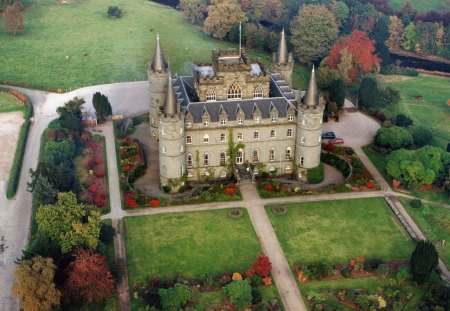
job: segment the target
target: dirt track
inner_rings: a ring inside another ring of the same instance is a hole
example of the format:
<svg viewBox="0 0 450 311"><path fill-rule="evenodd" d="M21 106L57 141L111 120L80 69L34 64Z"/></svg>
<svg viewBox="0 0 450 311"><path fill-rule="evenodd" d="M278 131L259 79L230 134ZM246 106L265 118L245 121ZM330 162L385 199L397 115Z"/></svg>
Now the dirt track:
<svg viewBox="0 0 450 311"><path fill-rule="evenodd" d="M10 171L14 156L16 148L16 144L19 136L20 128L23 122L23 116L22 112L11 112L7 113L0 113L0 147L0 181L6 181L8 177Z"/></svg>

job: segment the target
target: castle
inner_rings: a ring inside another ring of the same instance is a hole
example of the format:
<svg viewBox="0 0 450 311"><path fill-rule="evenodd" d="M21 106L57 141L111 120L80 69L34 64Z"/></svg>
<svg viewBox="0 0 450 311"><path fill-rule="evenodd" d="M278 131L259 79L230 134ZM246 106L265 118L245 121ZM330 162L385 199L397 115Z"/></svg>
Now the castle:
<svg viewBox="0 0 450 311"><path fill-rule="evenodd" d="M292 89L292 75L294 64L292 54L288 53L284 31L281 33L278 51L274 53L268 72L261 60L248 58L243 49L222 51L213 50L211 63L194 63L193 75L171 77L170 69L164 57L158 35L153 58L149 61L148 70L150 105L150 135L159 139L159 169L161 186L169 186L172 192L177 192L185 180L195 181L225 178L232 174L239 178L249 172L252 177L265 171L278 175L293 174L300 180L306 180L307 170L318 166L320 162L322 123L325 102L319 94L313 67L306 94L302 97L300 92Z"/></svg>

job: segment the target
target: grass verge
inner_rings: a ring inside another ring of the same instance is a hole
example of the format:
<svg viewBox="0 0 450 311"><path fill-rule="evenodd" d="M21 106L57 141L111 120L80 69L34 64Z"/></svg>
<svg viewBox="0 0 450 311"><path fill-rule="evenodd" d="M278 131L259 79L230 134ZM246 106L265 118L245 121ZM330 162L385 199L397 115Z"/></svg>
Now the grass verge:
<svg viewBox="0 0 450 311"><path fill-rule="evenodd" d="M359 257L389 259L400 259L409 258L414 246L406 233L396 220L394 216L382 198L372 198L368 199L359 199L336 201L325 201L321 202L288 204L288 213L282 216L274 215L270 209L271 205L265 207L287 259L291 267L297 262L312 262L319 261L330 263L345 262L352 258Z"/></svg>

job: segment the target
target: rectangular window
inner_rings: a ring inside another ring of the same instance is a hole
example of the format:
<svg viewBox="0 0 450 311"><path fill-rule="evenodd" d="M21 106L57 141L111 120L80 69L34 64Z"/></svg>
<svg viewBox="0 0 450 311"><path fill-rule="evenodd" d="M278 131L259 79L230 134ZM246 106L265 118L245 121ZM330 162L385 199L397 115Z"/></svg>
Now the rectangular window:
<svg viewBox="0 0 450 311"><path fill-rule="evenodd" d="M209 120L204 120L203 122L204 126L209 126Z"/></svg>
<svg viewBox="0 0 450 311"><path fill-rule="evenodd" d="M287 137L292 137L292 129L288 129L287 132Z"/></svg>
<svg viewBox="0 0 450 311"><path fill-rule="evenodd" d="M271 117L271 122L276 122L277 120L277 116L273 115Z"/></svg>
<svg viewBox="0 0 450 311"><path fill-rule="evenodd" d="M187 128L191 128L192 126L192 122L188 122L190 121L186 122L186 126Z"/></svg>
<svg viewBox="0 0 450 311"><path fill-rule="evenodd" d="M293 115L288 115L288 121L293 121L294 120Z"/></svg>
<svg viewBox="0 0 450 311"><path fill-rule="evenodd" d="M260 132L256 131L254 133L254 139L259 139L259 133Z"/></svg>
<svg viewBox="0 0 450 311"><path fill-rule="evenodd" d="M260 117L258 116L254 118L255 123L260 123Z"/></svg>
<svg viewBox="0 0 450 311"><path fill-rule="evenodd" d="M225 142L226 140L226 134L222 133L220 136L220 140L221 142Z"/></svg>
<svg viewBox="0 0 450 311"><path fill-rule="evenodd" d="M243 124L243 118L238 118L237 122L239 123L237 124Z"/></svg>
<svg viewBox="0 0 450 311"><path fill-rule="evenodd" d="M237 140L243 140L243 133L237 133Z"/></svg>
<svg viewBox="0 0 450 311"><path fill-rule="evenodd" d="M186 136L186 144L191 144L192 142L192 136Z"/></svg>
<svg viewBox="0 0 450 311"><path fill-rule="evenodd" d="M227 124L227 120L225 119L221 119L220 123L221 121L221 125L226 125Z"/></svg>
<svg viewBox="0 0 450 311"><path fill-rule="evenodd" d="M270 149L269 156L269 161L274 161L275 159L275 149L271 148L273 149Z"/></svg>

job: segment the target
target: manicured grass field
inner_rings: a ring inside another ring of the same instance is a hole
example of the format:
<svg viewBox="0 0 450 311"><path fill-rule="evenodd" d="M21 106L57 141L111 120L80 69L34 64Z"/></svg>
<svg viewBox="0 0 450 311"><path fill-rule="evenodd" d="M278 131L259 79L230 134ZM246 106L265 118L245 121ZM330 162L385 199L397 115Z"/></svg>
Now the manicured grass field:
<svg viewBox="0 0 450 311"><path fill-rule="evenodd" d="M243 210L244 216L239 219L233 219L227 216L228 210L217 210L217 211L182 213L143 217L133 217L125 218L126 232L125 237L130 284L147 280L151 276L166 277L173 276L178 272L184 277L198 277L205 274L209 275L246 270L252 263L258 254L262 253L246 210Z"/></svg>
<svg viewBox="0 0 450 311"><path fill-rule="evenodd" d="M60 88L67 90L89 85L147 79L147 63L153 52L156 36L159 32L166 59L170 59L173 74L190 74L192 61L210 61L211 49L233 47L230 43L215 40L207 36L196 26L190 25L179 11L145 0L110 1L106 0L72 0L65 4L52 0L27 0L26 4L25 33L14 36L0 29L0 40L2 48L2 56L0 60L0 79L29 86L54 90ZM124 12L123 18L115 19L107 18L108 5L118 5ZM295 86L305 88L304 69L296 69L294 76ZM267 61L269 55L262 54Z"/></svg>
<svg viewBox="0 0 450 311"><path fill-rule="evenodd" d="M442 7L442 1L440 0L410 0L410 1L413 6L417 11L422 12L430 10L435 10L439 11ZM397 10L401 8L407 1L408 0L389 0L388 2L394 10Z"/></svg>
<svg viewBox="0 0 450 311"><path fill-rule="evenodd" d="M429 125L433 130L434 138L431 144L445 148L450 141L450 128L449 124L450 116L450 106L447 105L447 102L450 98L450 78L420 74L419 76L410 78L402 81L392 82L386 82L380 83L384 86L390 86L396 88L400 91L402 99L399 104L390 106L384 109L388 116L394 116L399 113L403 113L411 117L416 125Z"/></svg>
<svg viewBox="0 0 450 311"><path fill-rule="evenodd" d="M409 200L401 199L408 212L427 238L434 243L441 243L443 239L446 241L446 245L437 247L441 259L445 262L446 266L450 268L450 209L425 204L420 208L410 208Z"/></svg>
<svg viewBox="0 0 450 311"><path fill-rule="evenodd" d="M281 216L273 214L269 205L266 209L287 259L291 267L297 262L310 262L321 261L331 263L344 262L356 257L390 259L408 258L413 250L413 243L394 218L394 216L382 198L372 198L368 199L360 199L336 201L289 204L287 214Z"/></svg>
<svg viewBox="0 0 450 311"><path fill-rule="evenodd" d="M15 97L11 94L0 90L0 113L5 112L9 112L13 111L24 110L25 109L25 105L23 105L18 101L16 97Z"/></svg>

